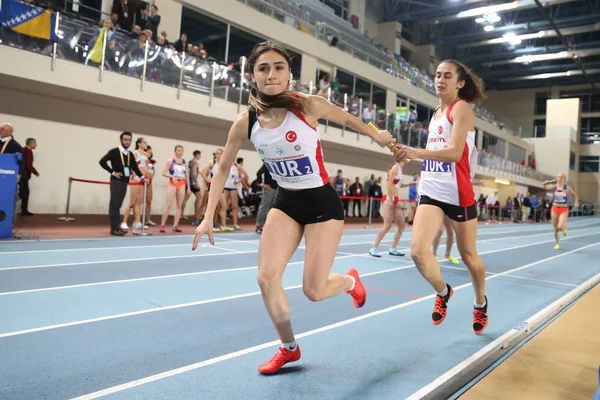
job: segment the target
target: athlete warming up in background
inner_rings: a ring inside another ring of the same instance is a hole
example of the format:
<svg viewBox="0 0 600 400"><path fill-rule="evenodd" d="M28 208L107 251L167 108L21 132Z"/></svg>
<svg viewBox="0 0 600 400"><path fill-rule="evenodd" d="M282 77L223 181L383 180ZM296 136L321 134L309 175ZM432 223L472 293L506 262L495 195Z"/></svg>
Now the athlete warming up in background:
<svg viewBox="0 0 600 400"><path fill-rule="evenodd" d="M249 99L249 110L239 116L230 130L224 152L212 178L211 187L205 218L196 230L193 245L195 250L202 236L208 235L210 243L214 244L211 224L216 206L235 158L244 140L249 139L279 186L272 207L267 216L259 244L258 265L258 281L265 306L281 342L278 352L258 369L263 374L274 374L286 363L298 361L301 355L291 324L290 308L282 283L282 276L289 260L297 249L304 234L306 247L303 277L303 291L311 301L321 301L345 292L351 296L357 309L365 305L367 295L356 270L351 268L346 275L330 273L344 227L344 212L341 200L333 187L329 183L329 177L326 171L317 127L319 119L327 119L349 127L370 137L381 146L392 145L395 141L389 132L372 130L358 119L318 96L306 96L288 91L291 75L291 60L286 50L274 42L264 42L255 46L248 60L248 70L252 76L252 87Z"/></svg>
<svg viewBox="0 0 600 400"><path fill-rule="evenodd" d="M417 182L412 182L408 184L402 184L403 172L403 167L405 163L396 156L396 162L389 168L386 183L386 190L382 200L381 212L383 217L383 226L379 232L373 245L369 252L370 256L381 257L381 254L376 250L383 238L391 228L395 221L397 228L389 252L390 255L397 256L404 256L405 254L396 249L405 227L405 220L403 208L403 203L399 197L399 188L415 186Z"/></svg>
<svg viewBox="0 0 600 400"><path fill-rule="evenodd" d="M553 181L548 181L544 182L545 188L547 190L553 190L553 203L551 211L551 218L554 230L554 234L556 242L554 249L559 251L560 247L560 232L562 232L565 237L567 234L567 228L568 212L569 208L568 203L568 198L569 194L575 195L575 202L574 207L579 208L579 201L578 194L570 187L566 183L566 176L562 173L557 176L556 184L552 185L548 185Z"/></svg>

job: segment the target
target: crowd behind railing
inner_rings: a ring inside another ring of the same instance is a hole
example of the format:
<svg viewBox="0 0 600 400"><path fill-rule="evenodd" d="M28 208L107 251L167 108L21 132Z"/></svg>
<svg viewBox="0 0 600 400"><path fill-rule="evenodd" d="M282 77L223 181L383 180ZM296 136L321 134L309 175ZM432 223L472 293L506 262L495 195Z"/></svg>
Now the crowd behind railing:
<svg viewBox="0 0 600 400"><path fill-rule="evenodd" d="M131 30L121 29L120 18L115 12L99 23L99 27L90 19L77 14L67 14L61 13L59 25L57 57L74 60L83 58L86 64L99 65L104 58L106 69L123 73L133 76L140 76L145 65L147 66L147 79L177 86L180 66L184 64L185 68L183 87L190 90L202 90L210 85L206 84L211 65L205 66L202 62L217 63L221 66L226 64L210 57L210 49L204 49L201 44L195 45L186 42L183 35L174 42L168 42L166 31L158 32L158 26L150 25L150 29L140 29L140 25L131 24ZM434 81L428 74L398 55L391 52L386 48L364 36L364 40L387 61L384 70L394 76L435 95ZM517 131L510 127L510 123L505 119L493 114L482 105L475 105L474 109L478 117L514 135L518 135ZM10 45L20 45L36 51L50 55L52 51L52 45L39 40L14 40L14 36L4 29ZM227 85L232 86L236 85L235 79L222 79L218 77L216 81L218 96L226 99L229 93L223 93L223 86ZM106 50L102 49L104 34L102 27L108 25ZM148 61L144 61L144 39L149 41ZM339 46L342 50L354 53L354 48L347 46ZM185 52L190 58L181 62L182 58L179 52ZM48 10L56 11L56 7L50 4ZM198 83L205 83L200 87L196 87ZM100 44L96 41L101 38Z"/></svg>

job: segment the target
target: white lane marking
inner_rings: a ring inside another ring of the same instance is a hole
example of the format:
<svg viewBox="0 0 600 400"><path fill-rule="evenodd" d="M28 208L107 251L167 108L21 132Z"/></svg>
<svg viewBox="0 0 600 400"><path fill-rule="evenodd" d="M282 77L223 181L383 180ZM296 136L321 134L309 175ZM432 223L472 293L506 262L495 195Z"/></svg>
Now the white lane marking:
<svg viewBox="0 0 600 400"><path fill-rule="evenodd" d="M116 393L156 381L191 371L248 354L277 345L281 342L277 340L255 346L189 365L128 382L91 393L76 398L73 400L90 400ZM337 328L370 318L402 308L433 298L436 294L432 294L424 297L386 308L332 324L296 335L296 338L299 339ZM600 242L592 244L567 252L556 255L501 273L487 277L486 280L490 280L506 274L524 269L554 259L568 255L599 244ZM472 285L470 282L453 288L454 292L468 287Z"/></svg>

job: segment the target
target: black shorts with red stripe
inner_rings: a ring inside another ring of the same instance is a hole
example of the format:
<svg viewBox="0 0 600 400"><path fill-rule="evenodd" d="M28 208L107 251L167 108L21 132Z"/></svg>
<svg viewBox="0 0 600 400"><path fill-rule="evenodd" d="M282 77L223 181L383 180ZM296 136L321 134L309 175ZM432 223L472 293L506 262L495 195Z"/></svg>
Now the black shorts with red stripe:
<svg viewBox="0 0 600 400"><path fill-rule="evenodd" d="M475 199L471 206L458 206L446 203L436 200L422 194L419 198L419 205L430 205L435 206L441 209L448 217L454 221L459 222L464 222L477 218L477 212Z"/></svg>

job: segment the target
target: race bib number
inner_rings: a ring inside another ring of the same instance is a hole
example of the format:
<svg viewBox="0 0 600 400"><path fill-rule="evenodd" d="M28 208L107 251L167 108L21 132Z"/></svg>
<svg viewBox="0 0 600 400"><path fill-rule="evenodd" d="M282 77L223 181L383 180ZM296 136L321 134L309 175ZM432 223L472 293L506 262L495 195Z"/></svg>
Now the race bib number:
<svg viewBox="0 0 600 400"><path fill-rule="evenodd" d="M310 161L308 157L304 157L296 159L291 160L275 161L269 161L265 160L265 164L267 169L271 174L280 176L281 177L299 177L311 174L313 173L312 167Z"/></svg>
<svg viewBox="0 0 600 400"><path fill-rule="evenodd" d="M422 176L430 179L443 180L453 180L452 163L450 162L443 162L428 160L423 161Z"/></svg>

